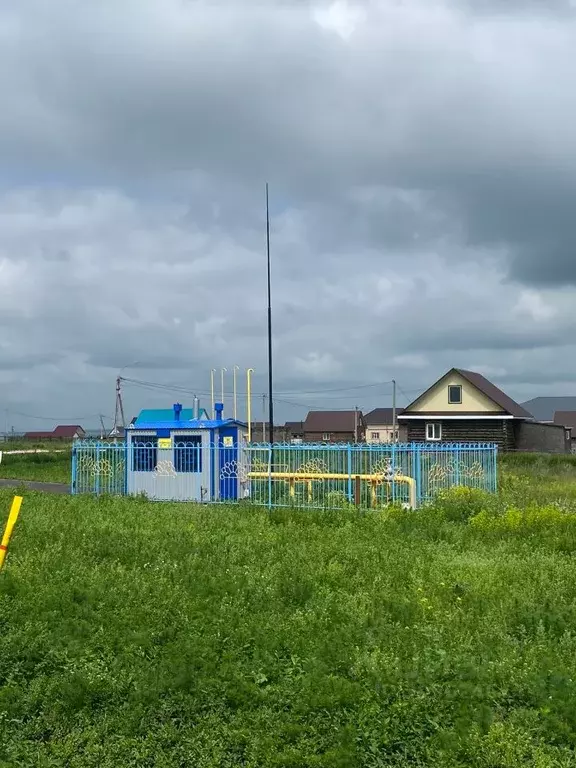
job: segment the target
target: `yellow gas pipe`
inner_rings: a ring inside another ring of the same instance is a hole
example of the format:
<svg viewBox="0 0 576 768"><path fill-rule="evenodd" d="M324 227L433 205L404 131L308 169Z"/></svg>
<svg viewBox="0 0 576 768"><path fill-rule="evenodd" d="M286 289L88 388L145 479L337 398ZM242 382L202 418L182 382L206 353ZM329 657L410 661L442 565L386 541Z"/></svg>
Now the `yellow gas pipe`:
<svg viewBox="0 0 576 768"><path fill-rule="evenodd" d="M9 515L0 546L0 570L4 563L12 532L18 518L23 498L20 496L15 496L13 500Z"/></svg>

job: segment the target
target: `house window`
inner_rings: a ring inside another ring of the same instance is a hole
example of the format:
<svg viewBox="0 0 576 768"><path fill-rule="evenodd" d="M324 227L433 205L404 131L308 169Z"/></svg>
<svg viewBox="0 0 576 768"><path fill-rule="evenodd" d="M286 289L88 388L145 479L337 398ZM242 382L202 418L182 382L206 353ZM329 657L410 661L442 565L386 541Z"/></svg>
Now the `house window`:
<svg viewBox="0 0 576 768"><path fill-rule="evenodd" d="M200 435L186 436L180 435L175 438L174 461L175 471L183 473L198 473L202 471L202 438Z"/></svg>
<svg viewBox="0 0 576 768"><path fill-rule="evenodd" d="M374 440L379 440L380 438L380 432L371 432L371 439Z"/></svg>
<svg viewBox="0 0 576 768"><path fill-rule="evenodd" d="M157 446L158 440L156 436L151 435L135 436L132 441L133 455L133 471L138 472L153 472L157 464Z"/></svg>
<svg viewBox="0 0 576 768"><path fill-rule="evenodd" d="M448 404L462 404L462 385L450 385L448 388Z"/></svg>
<svg viewBox="0 0 576 768"><path fill-rule="evenodd" d="M440 423L426 423L426 441L440 441L442 438L442 429Z"/></svg>
<svg viewBox="0 0 576 768"><path fill-rule="evenodd" d="M323 433L322 440L325 441L330 441L330 433Z"/></svg>

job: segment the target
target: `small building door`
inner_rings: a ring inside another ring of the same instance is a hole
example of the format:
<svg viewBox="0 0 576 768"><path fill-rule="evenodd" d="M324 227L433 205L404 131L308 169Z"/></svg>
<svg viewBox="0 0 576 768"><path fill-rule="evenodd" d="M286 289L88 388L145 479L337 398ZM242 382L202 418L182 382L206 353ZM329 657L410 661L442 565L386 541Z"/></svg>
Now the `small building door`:
<svg viewBox="0 0 576 768"><path fill-rule="evenodd" d="M219 429L218 444L219 461L217 465L219 470L219 483L218 488L220 500L237 500L239 495L238 428L234 426Z"/></svg>

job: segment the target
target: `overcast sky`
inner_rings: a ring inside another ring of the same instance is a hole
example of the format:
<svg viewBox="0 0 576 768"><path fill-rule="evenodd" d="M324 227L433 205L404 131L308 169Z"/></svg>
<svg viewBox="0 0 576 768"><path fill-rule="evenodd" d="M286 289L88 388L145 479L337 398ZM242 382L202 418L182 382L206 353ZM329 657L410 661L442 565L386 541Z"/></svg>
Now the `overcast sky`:
<svg viewBox="0 0 576 768"><path fill-rule="evenodd" d="M211 368L255 367L255 391L266 388L266 326L264 181L271 183L275 371L279 419L301 419L309 406L370 408L391 405L389 379L398 380L403 403L453 365L481 371L519 401L541 394L576 394L576 2L565 0L379 0L372 2L121 0L4 0L0 7L0 384L6 424L20 428L52 428L51 419L95 425L98 413L114 414L114 379L122 366L127 377L208 392ZM172 392L126 386L127 415L179 399Z"/></svg>

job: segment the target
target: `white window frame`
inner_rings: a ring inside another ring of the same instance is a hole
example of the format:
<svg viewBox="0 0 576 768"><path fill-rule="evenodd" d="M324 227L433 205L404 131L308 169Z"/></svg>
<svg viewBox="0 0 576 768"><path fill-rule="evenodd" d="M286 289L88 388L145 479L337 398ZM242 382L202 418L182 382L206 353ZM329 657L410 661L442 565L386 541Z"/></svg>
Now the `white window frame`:
<svg viewBox="0 0 576 768"><path fill-rule="evenodd" d="M426 441L432 441L437 442L441 441L442 437L442 426L440 422L426 422ZM436 437L436 431L439 434Z"/></svg>
<svg viewBox="0 0 576 768"><path fill-rule="evenodd" d="M462 404L462 395L463 397L462 385L455 384L451 384L449 385L448 386L448 404L451 405ZM452 386L453 387L457 387L459 388L460 396L459 400L455 401L450 399L450 394Z"/></svg>
<svg viewBox="0 0 576 768"><path fill-rule="evenodd" d="M380 432L378 431L371 431L370 435L370 439L379 441L380 439Z"/></svg>
<svg viewBox="0 0 576 768"><path fill-rule="evenodd" d="M331 433L323 433L322 440L325 442L330 441L331 437Z"/></svg>

